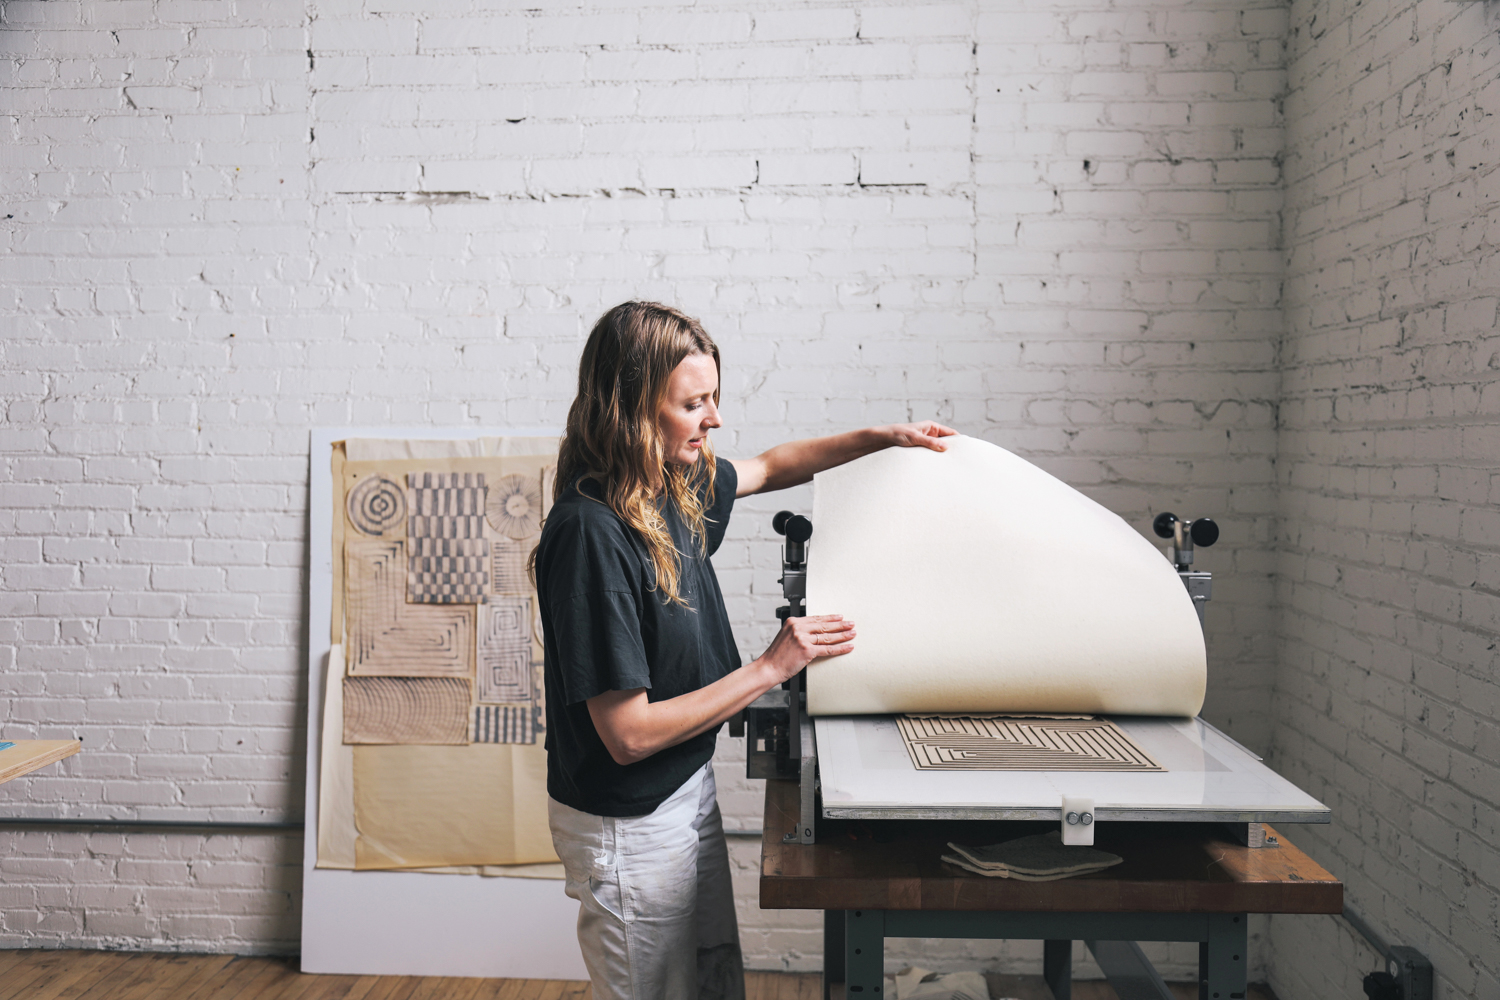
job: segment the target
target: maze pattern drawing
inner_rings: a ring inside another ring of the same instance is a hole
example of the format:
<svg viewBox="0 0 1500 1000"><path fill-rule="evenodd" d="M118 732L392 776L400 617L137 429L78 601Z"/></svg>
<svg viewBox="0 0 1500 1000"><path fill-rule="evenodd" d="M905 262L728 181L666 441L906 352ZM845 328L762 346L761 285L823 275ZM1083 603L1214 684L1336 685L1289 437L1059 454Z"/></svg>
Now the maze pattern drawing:
<svg viewBox="0 0 1500 1000"><path fill-rule="evenodd" d="M414 676L470 676L474 663L476 609L469 606L453 606L408 604L405 599L406 558L404 541L397 539L350 538L346 540L345 608L349 673L353 675Z"/></svg>
<svg viewBox="0 0 1500 1000"><path fill-rule="evenodd" d="M532 668L532 635L533 619L531 598L497 597L479 609L477 699L480 703L509 703L534 701L537 693Z"/></svg>

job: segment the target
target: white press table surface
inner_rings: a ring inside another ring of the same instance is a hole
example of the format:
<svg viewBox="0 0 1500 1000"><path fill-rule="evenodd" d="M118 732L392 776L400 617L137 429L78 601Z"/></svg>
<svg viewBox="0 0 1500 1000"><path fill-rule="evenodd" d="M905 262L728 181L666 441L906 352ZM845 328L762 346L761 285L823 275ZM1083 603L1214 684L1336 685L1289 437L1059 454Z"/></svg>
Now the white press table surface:
<svg viewBox="0 0 1500 1000"><path fill-rule="evenodd" d="M1270 769L1248 751L1200 719L1113 716L1111 720L1133 738L1167 770L1161 772L918 770L912 763L892 715L814 718L824 817L843 819L911 819L1060 820L1063 796L1092 799L1097 821L1123 821L1325 823L1331 820L1331 810Z"/></svg>

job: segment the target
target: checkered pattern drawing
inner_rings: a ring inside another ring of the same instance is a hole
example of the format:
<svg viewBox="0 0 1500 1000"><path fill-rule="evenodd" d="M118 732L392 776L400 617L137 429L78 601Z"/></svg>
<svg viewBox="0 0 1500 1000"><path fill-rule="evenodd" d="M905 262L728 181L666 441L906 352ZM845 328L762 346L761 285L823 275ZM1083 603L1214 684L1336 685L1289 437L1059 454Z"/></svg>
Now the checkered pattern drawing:
<svg viewBox="0 0 1500 1000"><path fill-rule="evenodd" d="M474 710L474 722L471 734L471 743L515 744L535 744L540 727L537 723L537 709L530 705L515 706L476 706Z"/></svg>
<svg viewBox="0 0 1500 1000"><path fill-rule="evenodd" d="M537 693L532 670L532 602L531 598L496 597L480 610L478 637L477 701L485 703L533 702Z"/></svg>
<svg viewBox="0 0 1500 1000"><path fill-rule="evenodd" d="M484 603L489 585L489 548L484 536L485 476L479 473L425 473L407 474L408 603L473 604Z"/></svg>

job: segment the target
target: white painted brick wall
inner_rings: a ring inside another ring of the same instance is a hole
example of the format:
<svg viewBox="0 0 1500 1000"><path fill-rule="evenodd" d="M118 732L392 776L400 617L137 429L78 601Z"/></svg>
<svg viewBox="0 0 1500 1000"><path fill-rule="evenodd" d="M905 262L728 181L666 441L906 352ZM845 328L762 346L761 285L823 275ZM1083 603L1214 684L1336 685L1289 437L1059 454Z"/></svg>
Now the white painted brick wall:
<svg viewBox="0 0 1500 1000"><path fill-rule="evenodd" d="M1161 509L1220 517L1226 537L1203 561L1220 575L1210 615L1211 717L1254 746L1269 745L1274 636L1276 365L1281 322L1279 119L1287 13L1277 0L1111 3L608 5L407 4L359 0L11 2L3 6L5 236L0 444L0 656L7 735L83 735L84 755L0 792L12 813L274 819L300 811L306 435L314 424L523 425L563 421L583 333L601 310L631 295L663 298L701 316L726 351L726 454L749 454L784 438L932 415L1031 457L1142 527ZM127 836L109 864L55 834L12 833L0 898L0 944L287 951L297 946L295 840ZM718 562L745 655L763 648L778 600L769 512L810 503L807 489L745 505ZM820 945L808 916L755 910L751 845L738 845L747 953L762 967L817 968ZM1035 969L1036 948L948 943L899 953L996 968ZM757 821L757 789L725 780L731 827ZM1178 976L1195 956L1170 952Z"/></svg>
<svg viewBox="0 0 1500 1000"><path fill-rule="evenodd" d="M1494 151L1500 140L1500 55L1493 7L1426 0L1369 6L1337 0L1298 0L1292 6L1287 158L1287 318L1279 442L1281 658L1273 705L1275 766L1334 808L1333 827L1299 834L1299 843L1347 881L1348 903L1392 941L1420 948L1435 964L1439 998L1500 996L1500 688L1496 675L1500 612L1500 380L1496 315L1500 262L1494 228L1500 185ZM1323 918L1277 917L1272 922L1269 973L1282 1000L1360 995L1360 977L1381 963L1344 925Z"/></svg>

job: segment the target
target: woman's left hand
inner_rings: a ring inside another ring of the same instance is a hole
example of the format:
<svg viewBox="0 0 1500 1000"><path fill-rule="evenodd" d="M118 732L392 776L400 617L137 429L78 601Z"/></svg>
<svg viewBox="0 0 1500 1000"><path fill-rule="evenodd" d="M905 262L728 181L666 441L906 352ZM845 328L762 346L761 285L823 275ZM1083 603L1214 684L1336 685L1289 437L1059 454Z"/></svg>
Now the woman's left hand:
<svg viewBox="0 0 1500 1000"><path fill-rule="evenodd" d="M944 437L956 435L957 431L933 421L890 425L874 429L886 440L886 447L925 447L938 452L946 451L946 446L939 440Z"/></svg>

